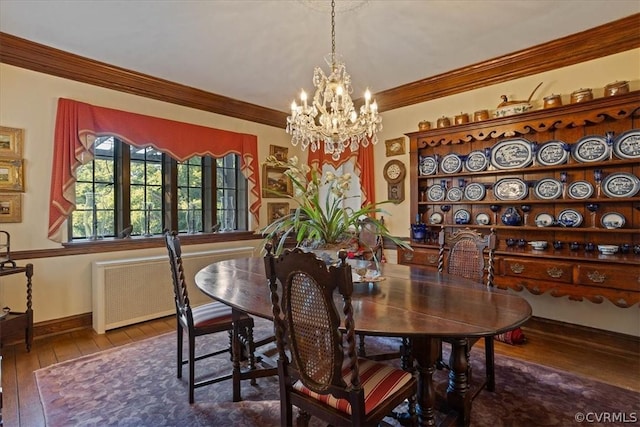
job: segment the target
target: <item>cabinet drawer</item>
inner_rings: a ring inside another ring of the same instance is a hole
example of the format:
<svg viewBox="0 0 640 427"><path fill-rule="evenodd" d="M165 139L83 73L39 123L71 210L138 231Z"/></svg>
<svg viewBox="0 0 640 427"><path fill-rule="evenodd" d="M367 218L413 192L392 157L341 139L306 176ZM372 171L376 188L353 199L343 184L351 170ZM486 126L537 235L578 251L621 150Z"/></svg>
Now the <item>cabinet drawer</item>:
<svg viewBox="0 0 640 427"><path fill-rule="evenodd" d="M573 263L560 262L553 260L535 260L506 258L501 261L502 268L500 274L506 276L518 277L568 283L572 282Z"/></svg>
<svg viewBox="0 0 640 427"><path fill-rule="evenodd" d="M621 265L613 266L589 264L577 264L577 275L576 284L604 287L638 292L640 289L640 267L629 265Z"/></svg>
<svg viewBox="0 0 640 427"><path fill-rule="evenodd" d="M399 263L404 264L413 264L430 266L437 267L438 263L438 256L439 252L438 249L430 249L414 248L414 251L409 251L399 250Z"/></svg>

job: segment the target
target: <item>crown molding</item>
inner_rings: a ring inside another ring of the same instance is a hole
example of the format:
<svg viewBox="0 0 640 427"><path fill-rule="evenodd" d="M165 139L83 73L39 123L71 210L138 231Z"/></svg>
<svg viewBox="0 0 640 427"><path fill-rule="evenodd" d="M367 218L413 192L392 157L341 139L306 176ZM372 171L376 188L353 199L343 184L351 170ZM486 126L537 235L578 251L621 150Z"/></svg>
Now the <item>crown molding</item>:
<svg viewBox="0 0 640 427"><path fill-rule="evenodd" d="M547 71L614 54L640 47L640 13L628 17L526 49L437 75L374 94L381 112L399 108ZM227 116L281 128L285 128L287 113L259 106L97 61L0 32L0 62L35 71L89 84ZM407 67L411 62L408 57Z"/></svg>

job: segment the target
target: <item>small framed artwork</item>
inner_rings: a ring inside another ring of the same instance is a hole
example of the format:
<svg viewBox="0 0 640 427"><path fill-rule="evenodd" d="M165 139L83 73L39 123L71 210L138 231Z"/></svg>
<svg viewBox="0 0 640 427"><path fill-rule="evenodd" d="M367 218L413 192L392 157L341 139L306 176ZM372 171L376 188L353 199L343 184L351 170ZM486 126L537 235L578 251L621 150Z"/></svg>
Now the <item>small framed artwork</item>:
<svg viewBox="0 0 640 427"><path fill-rule="evenodd" d="M16 158L18 159L22 158L23 136L23 129L4 127L0 125L0 157L9 158Z"/></svg>
<svg viewBox="0 0 640 427"><path fill-rule="evenodd" d="M0 159L0 191L24 191L23 160L13 159Z"/></svg>
<svg viewBox="0 0 640 427"><path fill-rule="evenodd" d="M274 198L292 196L293 194L291 181L285 172L288 168L280 167L276 167L268 165L263 165L263 186L262 197L267 198Z"/></svg>
<svg viewBox="0 0 640 427"><path fill-rule="evenodd" d="M21 194L0 194L0 223L17 223L22 222L22 217Z"/></svg>
<svg viewBox="0 0 640 427"><path fill-rule="evenodd" d="M271 223L289 214L290 208L288 203L268 203L267 206L268 221Z"/></svg>
<svg viewBox="0 0 640 427"><path fill-rule="evenodd" d="M385 140L386 152L386 156L388 157L403 154L405 154L405 137L400 137L395 139Z"/></svg>
<svg viewBox="0 0 640 427"><path fill-rule="evenodd" d="M273 145L270 145L270 155L274 156L278 161L287 161L288 157L288 148L286 147L277 146Z"/></svg>

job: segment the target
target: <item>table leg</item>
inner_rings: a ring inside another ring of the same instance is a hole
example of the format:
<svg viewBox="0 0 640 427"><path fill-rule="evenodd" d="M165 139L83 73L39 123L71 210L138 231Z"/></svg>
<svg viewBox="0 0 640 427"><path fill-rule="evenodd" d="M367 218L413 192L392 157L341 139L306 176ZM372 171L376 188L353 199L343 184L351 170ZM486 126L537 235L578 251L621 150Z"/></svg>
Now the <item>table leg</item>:
<svg viewBox="0 0 640 427"><path fill-rule="evenodd" d="M467 353L468 341L464 338L458 338L451 340L452 346L450 358L450 363L449 382L447 390L447 404L458 413L459 425L468 426L470 423L471 401L472 394L468 393L469 389L468 366L468 357Z"/></svg>
<svg viewBox="0 0 640 427"><path fill-rule="evenodd" d="M416 368L418 375L418 383L416 411L418 416L418 421L420 426L436 426L435 411L436 394L432 376L435 371L435 366L439 356L439 339L430 337L416 337L412 339L411 346L416 363Z"/></svg>
<svg viewBox="0 0 640 427"><path fill-rule="evenodd" d="M240 334L239 325L238 321L242 313L232 308L233 329L232 334L232 376L233 402L237 402L242 400L241 395L241 369L240 362L242 354L242 346L239 338Z"/></svg>

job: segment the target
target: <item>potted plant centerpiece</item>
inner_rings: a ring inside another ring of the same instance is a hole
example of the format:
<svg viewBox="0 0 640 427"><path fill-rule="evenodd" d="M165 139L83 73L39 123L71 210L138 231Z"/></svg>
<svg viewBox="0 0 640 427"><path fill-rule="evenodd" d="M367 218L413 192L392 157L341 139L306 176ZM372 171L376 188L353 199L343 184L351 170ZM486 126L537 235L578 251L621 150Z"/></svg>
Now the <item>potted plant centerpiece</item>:
<svg viewBox="0 0 640 427"><path fill-rule="evenodd" d="M291 181L294 195L278 194L295 202L297 206L286 215L277 219L262 229L265 240L273 241L277 254L281 253L287 240L293 237L297 246L311 250L325 252L321 257L327 261L337 259L336 252L341 249L356 251L359 245L358 236L360 232L361 222L364 218L377 229L380 236L388 238L399 246L411 250L410 246L407 242L390 235L384 223L374 216L380 213L387 213L379 206L392 201L365 204L357 210L345 205L345 201L349 198L348 192L351 178L350 174L338 175L328 172L323 175L318 169L299 162L297 157L292 157L285 162L270 156L265 160L267 165L286 168L284 173ZM326 186L326 196L321 197L320 190L322 186ZM373 259L377 264L380 260Z"/></svg>

